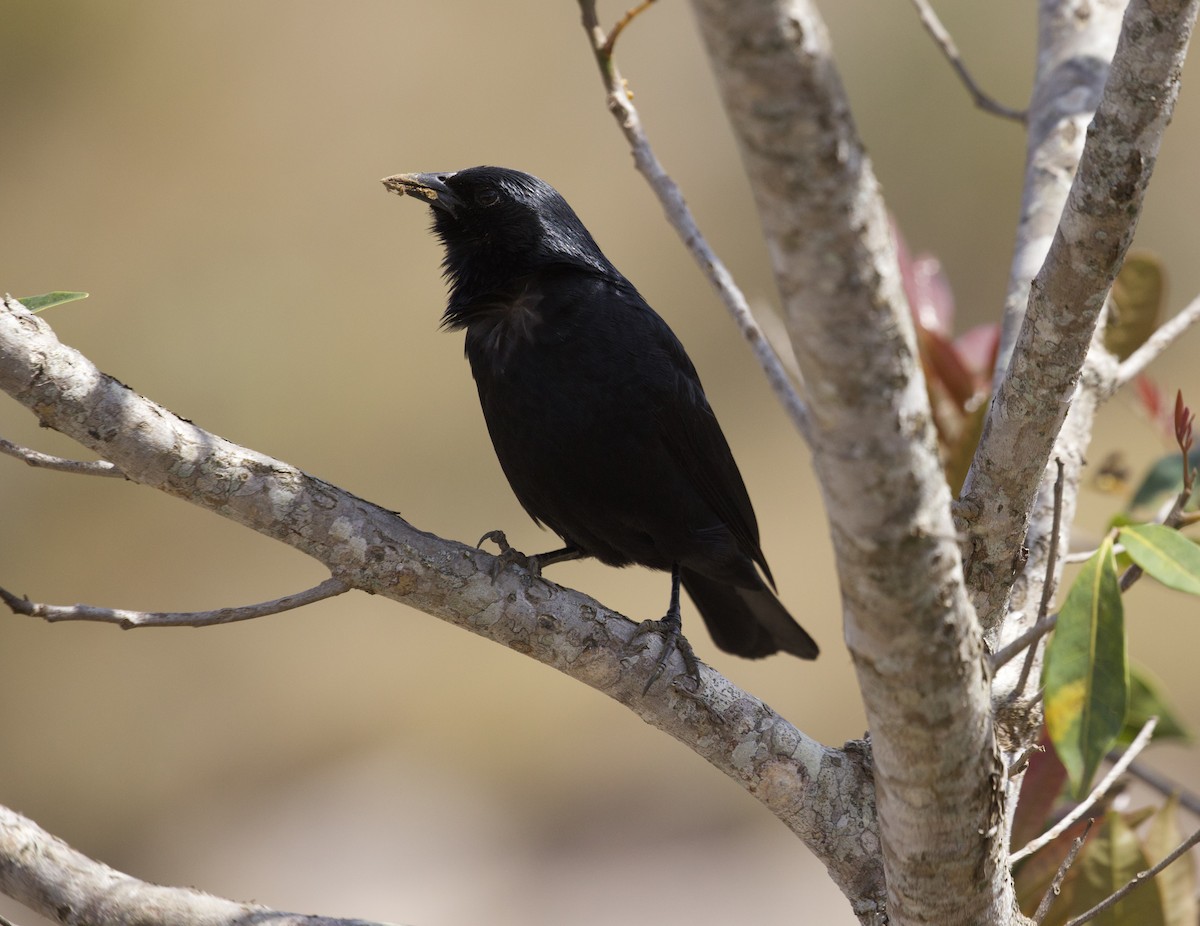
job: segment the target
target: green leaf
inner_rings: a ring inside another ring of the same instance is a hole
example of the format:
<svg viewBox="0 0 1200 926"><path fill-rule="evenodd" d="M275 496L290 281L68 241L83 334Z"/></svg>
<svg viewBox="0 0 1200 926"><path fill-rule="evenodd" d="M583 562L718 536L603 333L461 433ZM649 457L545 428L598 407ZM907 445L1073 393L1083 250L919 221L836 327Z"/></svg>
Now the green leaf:
<svg viewBox="0 0 1200 926"><path fill-rule="evenodd" d="M1134 832L1117 811L1108 811L1100 829L1089 842L1088 851L1082 860L1077 862L1081 870L1072 901L1072 913L1078 915L1105 899L1150 865ZM1155 882L1150 882L1134 890L1123 899L1091 921L1094 926L1167 926L1161 896Z"/></svg>
<svg viewBox="0 0 1200 926"><path fill-rule="evenodd" d="M1177 531L1159 524L1141 524L1122 528L1120 532L1120 540L1132 560L1148 574L1168 587L1191 594L1200 595L1200 548Z"/></svg>
<svg viewBox="0 0 1200 926"><path fill-rule="evenodd" d="M1166 868L1156 876L1155 881L1161 898L1164 914L1164 922L1169 926L1195 926L1200 920L1200 905L1197 901L1197 883L1195 867L1190 857L1184 857ZM1159 809L1152 819L1145 841L1145 851L1147 860L1150 865L1156 864L1168 855L1183 841L1184 837L1180 832L1177 821L1179 803L1178 796L1174 795Z"/></svg>
<svg viewBox="0 0 1200 926"><path fill-rule="evenodd" d="M1150 505L1165 494L1178 494L1182 487L1182 465L1181 456L1177 451L1159 459L1151 468L1136 491L1129 505L1131 510ZM1190 452L1188 458L1190 468L1200 467L1200 446Z"/></svg>
<svg viewBox="0 0 1200 926"><path fill-rule="evenodd" d="M18 299L31 313L37 313L47 308L58 305L86 298L90 295L85 292L76 292L56 291L35 296L23 297Z"/></svg>
<svg viewBox="0 0 1200 926"><path fill-rule="evenodd" d="M1150 678L1144 670L1131 666L1130 671L1129 702L1124 725L1115 745L1122 747L1129 746L1147 720L1152 716L1159 717L1151 740L1156 741L1171 739L1191 741L1191 734L1181 723L1160 694L1158 684Z"/></svg>
<svg viewBox="0 0 1200 926"><path fill-rule="evenodd" d="M1071 587L1060 611L1054 636L1047 648L1044 678L1046 728L1069 777L1075 796L1084 796L1098 766L1123 727L1128 698L1128 669L1122 601L1118 584L1111 537L1106 537L1095 554L1087 560Z"/></svg>

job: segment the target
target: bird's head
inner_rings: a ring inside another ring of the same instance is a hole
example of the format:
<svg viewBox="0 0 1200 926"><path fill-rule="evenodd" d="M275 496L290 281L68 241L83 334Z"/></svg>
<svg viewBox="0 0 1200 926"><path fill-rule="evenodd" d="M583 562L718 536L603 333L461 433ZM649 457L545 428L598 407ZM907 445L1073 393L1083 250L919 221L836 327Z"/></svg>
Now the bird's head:
<svg viewBox="0 0 1200 926"><path fill-rule="evenodd" d="M382 180L388 190L425 200L432 209L434 229L445 247L445 270L455 289L489 287L557 264L603 273L615 272L573 210L554 188L534 176L511 169L483 166L452 172L399 174Z"/></svg>

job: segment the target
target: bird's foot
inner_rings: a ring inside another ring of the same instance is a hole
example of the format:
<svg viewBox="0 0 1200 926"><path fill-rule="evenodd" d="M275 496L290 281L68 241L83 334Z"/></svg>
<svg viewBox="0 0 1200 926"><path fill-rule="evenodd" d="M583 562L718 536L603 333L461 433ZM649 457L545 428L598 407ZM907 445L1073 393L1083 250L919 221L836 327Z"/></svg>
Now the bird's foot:
<svg viewBox="0 0 1200 926"><path fill-rule="evenodd" d="M500 554L496 556L491 569L491 579L493 585L502 572L510 565L515 564L526 569L535 577L541 577L541 568L537 556L528 556L512 547L507 540L506 534L501 530L492 530L483 535L477 544L477 548L482 548L483 544L490 540L500 548Z"/></svg>
<svg viewBox="0 0 1200 926"><path fill-rule="evenodd" d="M647 693L653 684L662 676L668 660L674 652L678 651L684 662L686 676L692 683L692 691L698 691L700 686L699 662L691 645L682 634L681 620L678 614L668 613L663 619L642 621L630 641L631 644L639 638L650 633L663 637L663 646L654 668L643 689L643 696Z"/></svg>

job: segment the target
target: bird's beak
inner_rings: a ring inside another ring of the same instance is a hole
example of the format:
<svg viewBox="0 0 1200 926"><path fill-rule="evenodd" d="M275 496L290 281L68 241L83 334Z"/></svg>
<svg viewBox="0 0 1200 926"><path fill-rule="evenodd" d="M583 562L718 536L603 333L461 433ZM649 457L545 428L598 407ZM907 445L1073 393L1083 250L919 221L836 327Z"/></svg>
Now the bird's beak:
<svg viewBox="0 0 1200 926"><path fill-rule="evenodd" d="M447 186L445 182L454 173L404 173L385 178L381 181L388 190L402 195L406 194L424 200L432 207L446 212L453 216L461 202L458 198Z"/></svg>

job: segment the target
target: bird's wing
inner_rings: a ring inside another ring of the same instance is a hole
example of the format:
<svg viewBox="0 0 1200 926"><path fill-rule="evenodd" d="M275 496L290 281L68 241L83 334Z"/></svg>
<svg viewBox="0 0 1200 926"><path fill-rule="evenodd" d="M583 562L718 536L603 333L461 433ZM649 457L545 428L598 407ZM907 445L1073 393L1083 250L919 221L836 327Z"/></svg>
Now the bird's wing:
<svg viewBox="0 0 1200 926"><path fill-rule="evenodd" d="M774 582L761 549L757 521L744 482L725 437L707 399L697 373L682 345L661 319L656 329L660 348L675 374L671 381L675 394L659 404L659 420L668 449L707 505L715 512L736 538L739 548L760 566L773 587Z"/></svg>

